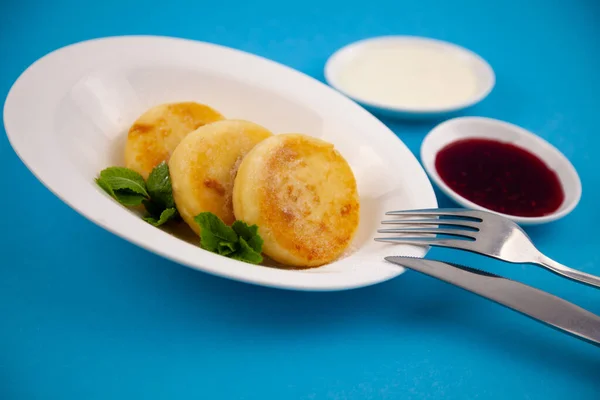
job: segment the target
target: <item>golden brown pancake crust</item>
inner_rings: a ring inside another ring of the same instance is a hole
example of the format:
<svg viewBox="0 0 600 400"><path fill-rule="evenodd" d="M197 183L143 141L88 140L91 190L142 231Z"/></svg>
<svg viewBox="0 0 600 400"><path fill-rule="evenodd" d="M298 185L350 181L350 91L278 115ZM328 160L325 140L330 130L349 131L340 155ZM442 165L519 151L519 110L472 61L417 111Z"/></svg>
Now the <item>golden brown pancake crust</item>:
<svg viewBox="0 0 600 400"><path fill-rule="evenodd" d="M237 218L259 225L259 231L265 240L264 253L276 260L289 265L309 267L321 265L332 261L340 255L351 243L359 223L360 206L355 178L347 162L331 144L308 136L296 134L286 134L271 137L255 147L242 162L236 179L234 191L234 207Z"/></svg>
<svg viewBox="0 0 600 400"><path fill-rule="evenodd" d="M240 162L249 151L259 142L272 135L270 131L259 125L248 121L232 120L222 120L201 127L184 138L171 157L169 165L175 203L182 217L198 235L201 230L194 220L195 216L202 212L212 212L229 225L235 221L232 203L232 194L234 181Z"/></svg>
<svg viewBox="0 0 600 400"><path fill-rule="evenodd" d="M148 110L136 120L129 130L125 151L125 166L136 171L146 178L155 166L164 161L168 161L176 147L185 136L199 127L209 123L224 119L220 113L208 106L193 102L182 102L158 105Z"/></svg>

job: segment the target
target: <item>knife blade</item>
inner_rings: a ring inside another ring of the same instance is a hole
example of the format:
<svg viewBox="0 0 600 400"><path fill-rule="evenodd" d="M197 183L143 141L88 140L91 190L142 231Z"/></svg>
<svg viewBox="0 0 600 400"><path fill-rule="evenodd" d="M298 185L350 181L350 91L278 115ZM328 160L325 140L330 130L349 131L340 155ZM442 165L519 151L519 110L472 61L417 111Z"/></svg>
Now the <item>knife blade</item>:
<svg viewBox="0 0 600 400"><path fill-rule="evenodd" d="M595 345L600 345L600 317L576 305L551 294L521 283L493 274L456 264L418 258L391 256L393 257L384 257L386 261L402 266L436 278L486 298L554 328Z"/></svg>

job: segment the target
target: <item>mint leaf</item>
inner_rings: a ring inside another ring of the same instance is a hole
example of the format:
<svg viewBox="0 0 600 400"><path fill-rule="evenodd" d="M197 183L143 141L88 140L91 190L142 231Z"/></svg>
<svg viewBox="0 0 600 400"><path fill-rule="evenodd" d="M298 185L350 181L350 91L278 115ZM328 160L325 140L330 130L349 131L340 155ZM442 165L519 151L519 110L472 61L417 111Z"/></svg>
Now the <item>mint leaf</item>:
<svg viewBox="0 0 600 400"><path fill-rule="evenodd" d="M150 200L145 200L142 202L145 208L149 215L155 217L159 217L162 212L165 209L156 203Z"/></svg>
<svg viewBox="0 0 600 400"><path fill-rule="evenodd" d="M222 255L226 256L236 251L237 249L236 243L228 242L220 242L217 249L219 254Z"/></svg>
<svg viewBox="0 0 600 400"><path fill-rule="evenodd" d="M201 241L201 247L209 251L237 260L254 264L258 264L264 260L261 254L263 243L263 239L258 235L258 225L249 225L242 221L235 221L230 228L219 217L210 212L205 212L196 216L195 220L199 225L201 229L200 235Z"/></svg>
<svg viewBox="0 0 600 400"><path fill-rule="evenodd" d="M179 219L179 214L176 207L164 208L156 203L149 200L145 200L142 202L148 213L148 218L152 218L156 219L160 217L163 212L172 208L175 210L173 215L169 220L175 219Z"/></svg>
<svg viewBox="0 0 600 400"><path fill-rule="evenodd" d="M170 220L179 217L175 205L172 192L172 188L168 165L163 161L152 170L146 182L146 186L150 197L149 201L144 199L143 203L149 215L143 219L155 226L159 226Z"/></svg>
<svg viewBox="0 0 600 400"><path fill-rule="evenodd" d="M173 208L168 208L164 210L160 213L160 217L158 219L152 216L144 217L144 220L155 226L159 226L162 225L171 219L175 217L177 213L176 209L172 207Z"/></svg>
<svg viewBox="0 0 600 400"><path fill-rule="evenodd" d="M136 206L141 204L148 196L145 183L143 177L136 172L127 168L119 167L110 167L101 171L99 177L95 179L96 183L106 192L124 206Z"/></svg>
<svg viewBox="0 0 600 400"><path fill-rule="evenodd" d="M153 169L148 177L146 184L147 190L152 202L164 209L172 208L175 207L172 191L172 186L170 177L168 164L163 161ZM149 209L148 211L152 213Z"/></svg>
<svg viewBox="0 0 600 400"><path fill-rule="evenodd" d="M251 239L247 241L248 245L256 252L261 255L262 251L263 243L264 243L263 239L257 234L257 235L252 237Z"/></svg>
<svg viewBox="0 0 600 400"><path fill-rule="evenodd" d="M249 246L255 251L260 254L262 252L263 240L258 233L258 226L254 224L250 226L246 223L237 219L232 225L233 230L242 238L246 241Z"/></svg>
<svg viewBox="0 0 600 400"><path fill-rule="evenodd" d="M132 207L140 205L144 200L146 198L139 194L131 192L127 190L119 190L115 192L115 197L118 202L125 206Z"/></svg>
<svg viewBox="0 0 600 400"><path fill-rule="evenodd" d="M116 196L113 190L110 185L108 185L105 181L98 177L98 178L95 179L96 183L107 193L111 196L111 197L116 198Z"/></svg>
<svg viewBox="0 0 600 400"><path fill-rule="evenodd" d="M172 190L168 166L165 162L163 162L154 168L146 183L140 174L130 169L122 167L110 167L101 171L99 176L95 180L98 185L107 193L123 205L128 206L137 206L143 203L149 215L143 218L146 221L155 226L159 226L174 218L178 217L178 213L175 206L172 194Z"/></svg>
<svg viewBox="0 0 600 400"><path fill-rule="evenodd" d="M258 226L256 225L249 226L244 222L240 220L236 220L232 225L232 229L241 237L242 237L247 241L252 237L258 234Z"/></svg>
<svg viewBox="0 0 600 400"><path fill-rule="evenodd" d="M258 264L264 260L261 254L253 249L245 240L243 237L239 237L239 242L240 246L238 250L230 255L229 257L237 260L247 262L253 264Z"/></svg>
<svg viewBox="0 0 600 400"><path fill-rule="evenodd" d="M127 189L120 189L114 190L106 181L101 178L97 178L96 183L106 192L120 203L126 206L137 206L141 204L146 198L142 195L134 192Z"/></svg>
<svg viewBox="0 0 600 400"><path fill-rule="evenodd" d="M118 190L126 190L141 195L146 198L149 197L143 177L138 173L130 169L122 167L110 167L101 171L99 179L102 183L102 188L109 187L115 195Z"/></svg>
<svg viewBox="0 0 600 400"><path fill-rule="evenodd" d="M238 242L238 236L232 228L228 226L216 215L210 212L204 212L199 214L194 218L200 227L201 229L200 235L201 243L201 247L212 252L219 253L219 248L223 247L223 243L232 243L234 244Z"/></svg>

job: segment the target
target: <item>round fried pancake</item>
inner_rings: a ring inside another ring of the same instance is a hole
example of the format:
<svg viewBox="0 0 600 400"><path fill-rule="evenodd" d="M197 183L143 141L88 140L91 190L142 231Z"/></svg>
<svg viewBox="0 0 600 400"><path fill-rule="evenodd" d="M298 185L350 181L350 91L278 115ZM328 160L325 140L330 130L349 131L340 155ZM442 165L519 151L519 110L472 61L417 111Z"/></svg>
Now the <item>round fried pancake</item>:
<svg viewBox="0 0 600 400"><path fill-rule="evenodd" d="M202 212L212 212L229 225L235 221L232 204L232 193L234 181L238 167L246 154L258 143L272 135L270 131L261 126L251 122L238 120L223 120L202 126L186 136L177 147L170 158L169 165L175 203L181 216L196 233L200 234L200 228L194 220L195 216Z"/></svg>
<svg viewBox="0 0 600 400"><path fill-rule="evenodd" d="M221 114L209 106L192 102L182 102L158 105L148 110L136 120L129 130L125 150L125 166L140 173L146 179L154 167L164 161L168 161L175 148L186 135L205 124L224 119Z"/></svg>
<svg viewBox="0 0 600 400"><path fill-rule="evenodd" d="M355 178L349 165L333 145L322 140L299 134L283 134L273 136L263 141L247 154L240 166L234 183L233 204L236 218L259 226L259 233L264 240L263 252L274 260L288 265L300 267L314 267L333 261L350 245L359 224L359 198Z"/></svg>

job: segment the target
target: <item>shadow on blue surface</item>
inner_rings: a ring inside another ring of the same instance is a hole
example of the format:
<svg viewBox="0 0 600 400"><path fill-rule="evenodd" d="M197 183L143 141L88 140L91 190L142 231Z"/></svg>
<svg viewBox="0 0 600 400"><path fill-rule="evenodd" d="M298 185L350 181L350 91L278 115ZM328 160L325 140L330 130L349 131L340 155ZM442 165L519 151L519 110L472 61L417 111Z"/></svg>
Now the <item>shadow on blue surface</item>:
<svg viewBox="0 0 600 400"><path fill-rule="evenodd" d="M512 312L448 285L417 274L409 272L394 281L368 288L336 293L320 293L288 292L238 283L161 263L151 269L157 274L152 279L145 268L141 278L150 294L160 290L171 299L183 303L172 305L174 309L186 307L186 303L195 298L200 303L208 300L217 313L232 326L232 331L256 338L267 338L278 341L299 340L308 341L328 333L333 340L343 340L345 328L348 324L373 324L386 327L387 333L398 335L398 340L417 340L420 336L431 339L431 332L449 332L453 338L460 338L455 345L475 351L483 350L527 364L542 366L560 373L587 379L600 386L597 375L600 368L600 349L573 339L571 344L563 339L563 335L524 317L516 322L507 314ZM196 310L187 303L188 318L199 323L205 320L206 308ZM590 311L600 312L600 306ZM495 363L494 358L489 358L488 363ZM428 348L427 343L420 343L424 348ZM169 275L169 279L164 279L165 272ZM565 364L572 367L565 371Z"/></svg>

